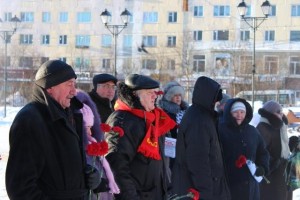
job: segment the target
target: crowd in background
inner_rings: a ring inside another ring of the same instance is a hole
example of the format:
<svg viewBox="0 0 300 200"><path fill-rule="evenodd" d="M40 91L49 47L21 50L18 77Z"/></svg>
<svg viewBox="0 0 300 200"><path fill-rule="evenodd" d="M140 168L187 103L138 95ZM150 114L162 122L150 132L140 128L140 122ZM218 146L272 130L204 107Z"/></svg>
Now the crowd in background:
<svg viewBox="0 0 300 200"><path fill-rule="evenodd" d="M184 89L177 81L171 81L163 85L149 76L134 74L127 76L124 81L118 81L115 76L108 74L98 74L93 77L93 87L91 91L84 91L75 88L76 74L70 65L58 60L51 60L44 63L37 72L33 89L33 99L17 114L11 127L9 136L10 148L6 174L6 186L9 199L68 199L135 200L197 199L208 200L292 200L292 191L298 187L295 182L291 183L289 178L299 179L295 162L291 162L291 157L295 156L299 149L298 137L288 138L287 131L288 122L279 103L272 100L265 103L259 111L260 119L256 127L249 124L253 116L252 106L243 98L233 98L222 92L221 85L211 78L202 76L195 82L191 106L186 102ZM95 157L88 154L86 150L91 144L104 142L108 145L105 156ZM176 142L170 145L168 138Z"/></svg>

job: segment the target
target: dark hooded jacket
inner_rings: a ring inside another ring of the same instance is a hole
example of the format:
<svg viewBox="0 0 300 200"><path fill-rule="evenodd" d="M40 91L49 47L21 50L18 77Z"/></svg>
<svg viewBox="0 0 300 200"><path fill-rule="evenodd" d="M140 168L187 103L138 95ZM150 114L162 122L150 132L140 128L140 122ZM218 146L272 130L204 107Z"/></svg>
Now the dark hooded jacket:
<svg viewBox="0 0 300 200"><path fill-rule="evenodd" d="M71 114L70 108L64 109L42 89L35 85L34 88L34 97L33 101L22 108L15 118L10 129L9 137L10 149L6 173L6 187L9 198L16 200L44 200L67 199L82 200L87 192L84 175L85 159L84 153L82 147L82 113ZM74 109L80 109L82 105L80 102L73 103Z"/></svg>
<svg viewBox="0 0 300 200"><path fill-rule="evenodd" d="M232 200L259 200L259 183L253 178L246 164L239 168L236 166L236 162L241 155L244 155L247 159L252 161L258 166L263 167L264 171L268 174L268 169L269 155L262 137L256 129L256 128L249 124L253 116L252 109L249 103L244 99L238 98L228 100L225 106L223 120L219 125L219 130L220 138L222 145L224 153L224 158L226 165L226 169L229 181L229 185L232 197ZM233 117L231 113L231 108L233 104L238 101L241 102L245 105L246 109L246 115L244 120L239 126Z"/></svg>
<svg viewBox="0 0 300 200"><path fill-rule="evenodd" d="M207 77L199 77L196 82L193 93L192 104L187 110L181 122L177 138L175 163L172 172L172 186L174 194L183 195L187 194L188 188L195 188L200 194L200 198L207 200L226 200L230 199L229 189L226 180L222 153L216 128L217 118L217 114L214 110L215 102L219 101L222 97L222 91L219 84L213 80Z"/></svg>
<svg viewBox="0 0 300 200"><path fill-rule="evenodd" d="M96 105L98 112L101 117L103 123L105 123L110 114L114 111L114 108L115 100L114 98L111 102L108 98L103 98L97 94L96 90L94 89L88 93L93 101Z"/></svg>
<svg viewBox="0 0 300 200"><path fill-rule="evenodd" d="M140 118L127 111L121 110L117 110L111 114L107 121L107 122L111 127L118 126L124 130L124 136L120 137L114 134L108 133L104 134L109 145L109 151L106 157L115 176L115 179L121 191L120 195L115 195L115 200L162 200L166 198L167 188L167 183L166 168L163 154L164 150L164 136L159 137L159 141L160 154L162 158L161 160L157 160L146 157L142 154L137 152L137 150L142 141L145 136L145 132L146 126L145 119ZM132 90L127 87L124 83L118 83L118 95L119 99L130 107L133 108L144 110L138 98L134 95Z"/></svg>
<svg viewBox="0 0 300 200"><path fill-rule="evenodd" d="M268 150L270 154L270 163L269 161L270 173L266 176L270 180L270 184L266 184L264 181L260 186L261 192L261 199L268 200L287 200L288 192L285 180L285 170L287 163L287 159L281 158L282 145L281 136L281 128L288 123L287 119L284 114L282 120L273 114L262 108L258 112L261 116L261 120L257 126L257 128L264 139ZM267 119L262 121L262 118Z"/></svg>

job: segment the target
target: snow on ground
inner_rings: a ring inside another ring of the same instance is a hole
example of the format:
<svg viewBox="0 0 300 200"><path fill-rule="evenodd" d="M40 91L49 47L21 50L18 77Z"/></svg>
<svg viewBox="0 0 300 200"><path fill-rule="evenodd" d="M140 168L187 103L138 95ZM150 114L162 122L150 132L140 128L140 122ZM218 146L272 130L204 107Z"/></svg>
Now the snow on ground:
<svg viewBox="0 0 300 200"><path fill-rule="evenodd" d="M6 192L5 183L5 173L7 161L9 150L9 142L8 137L9 133L9 129L14 118L17 113L21 108L22 107L7 107L7 113L5 118L3 118L4 108L0 106L0 155L2 156L2 160L0 160L0 200L9 200L9 199ZM299 200L300 198L300 189L299 189L294 192L293 200ZM255 112L253 113L257 113L257 110L261 107L261 103L255 103L254 108L255 108ZM293 108L293 111L299 111L300 114L300 107L298 108Z"/></svg>

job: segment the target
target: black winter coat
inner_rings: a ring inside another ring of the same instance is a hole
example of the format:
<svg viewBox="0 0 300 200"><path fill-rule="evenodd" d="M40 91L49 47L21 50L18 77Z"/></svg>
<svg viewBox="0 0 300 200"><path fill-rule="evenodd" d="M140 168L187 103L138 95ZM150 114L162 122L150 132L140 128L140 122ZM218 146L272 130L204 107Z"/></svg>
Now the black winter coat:
<svg viewBox="0 0 300 200"><path fill-rule="evenodd" d="M145 120L125 111L115 111L109 118L107 122L111 126L120 126L124 131L124 136L120 138L110 134L105 134L107 140L110 148L107 156L106 157L110 165L115 177L115 179L121 191L121 195L115 195L116 200L162 200L167 191L167 183L166 181L164 160L156 160L146 157L140 153L137 153L137 150L142 141L145 136ZM161 150L160 152L163 152L164 146L164 137L160 137L159 140ZM161 153L161 158L165 157Z"/></svg>
<svg viewBox="0 0 300 200"><path fill-rule="evenodd" d="M235 99L231 99L226 103L224 111L223 120L219 125L219 130L220 138L222 145L224 153L224 158L226 165L226 170L228 177L232 200L259 200L259 184L254 178L251 174L246 164L243 167L239 168L236 165L236 160L243 154L247 159L252 161L258 166L263 167L266 173L268 173L269 168L268 164L269 160L269 155L262 137L256 129L256 128L249 124L253 116L252 111L250 104L243 99L237 98ZM243 102L246 107L246 115L244 120L239 126L236 122L231 113L231 107L236 101Z"/></svg>
<svg viewBox="0 0 300 200"><path fill-rule="evenodd" d="M82 114L75 114L71 124L67 113L69 109L63 110L61 106L57 103L40 88L34 85L34 100L21 109L15 118L10 129L9 137L10 149L6 173L6 187L9 198L15 200L44 200L67 199L82 200L87 192L85 184L84 173L85 159L82 147L81 131L82 129Z"/></svg>
<svg viewBox="0 0 300 200"><path fill-rule="evenodd" d="M257 126L257 128L264 139L268 150L270 154L270 163L269 161L270 173L266 176L270 180L270 184L266 184L264 181L260 186L261 192L261 200L287 200L289 195L286 184L285 179L285 170L287 163L287 159L281 158L282 145L281 142L281 129L284 125L284 123L287 124L287 120L284 115L283 120L281 120L273 114L262 108L258 110L261 117L267 119L269 123L265 122L260 122Z"/></svg>
<svg viewBox="0 0 300 200"><path fill-rule="evenodd" d="M214 105L217 100L218 93L220 92L220 85L212 80L205 77L199 77L196 83L193 94L192 105L187 110L181 122L177 138L175 163L172 172L172 185L174 194L182 195L187 194L188 188L193 188L200 192L200 199L211 200L230 200L230 193L225 176L223 158L216 128L217 113L214 110Z"/></svg>
<svg viewBox="0 0 300 200"><path fill-rule="evenodd" d="M105 123L109 116L114 110L115 99L111 101L109 99L100 97L94 89L88 93L93 101L95 103L102 122Z"/></svg>

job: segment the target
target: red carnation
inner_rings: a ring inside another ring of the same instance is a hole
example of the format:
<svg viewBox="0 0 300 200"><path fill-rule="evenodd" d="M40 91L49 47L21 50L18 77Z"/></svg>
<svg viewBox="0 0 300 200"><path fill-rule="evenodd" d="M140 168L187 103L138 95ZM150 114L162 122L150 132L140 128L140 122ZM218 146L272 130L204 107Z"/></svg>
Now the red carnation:
<svg viewBox="0 0 300 200"><path fill-rule="evenodd" d="M101 122L100 127L103 132L108 132L112 129L111 128L108 124L104 123L102 123Z"/></svg>
<svg viewBox="0 0 300 200"><path fill-rule="evenodd" d="M156 91L155 94L158 95L163 95L165 93L162 91Z"/></svg>
<svg viewBox="0 0 300 200"><path fill-rule="evenodd" d="M244 155L240 155L238 159L236 160L235 164L237 168L239 168L243 167L246 163L247 159Z"/></svg>
<svg viewBox="0 0 300 200"><path fill-rule="evenodd" d="M192 188L191 187L188 191L190 195L191 193L191 196L190 197L194 199L192 200L199 200L200 196L200 193L196 190Z"/></svg>
<svg viewBox="0 0 300 200"><path fill-rule="evenodd" d="M102 142L98 142L99 148L99 155L97 156L102 156L106 154L108 151L108 143L105 141L100 141Z"/></svg>
<svg viewBox="0 0 300 200"><path fill-rule="evenodd" d="M118 133L120 138L121 137L124 135L124 132L122 128L118 126L116 126L112 128L113 131Z"/></svg>

